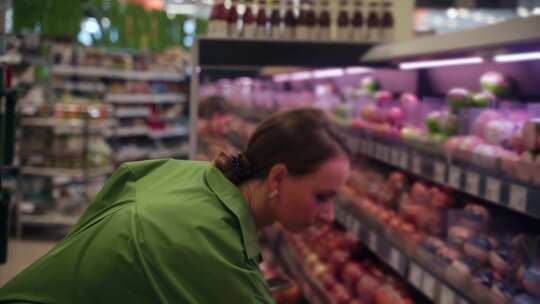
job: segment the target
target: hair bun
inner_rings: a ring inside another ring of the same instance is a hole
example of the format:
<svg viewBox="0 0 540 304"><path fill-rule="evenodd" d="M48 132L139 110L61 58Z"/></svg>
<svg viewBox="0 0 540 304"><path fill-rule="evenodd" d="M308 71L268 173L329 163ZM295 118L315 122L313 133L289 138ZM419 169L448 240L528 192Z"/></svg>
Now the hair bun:
<svg viewBox="0 0 540 304"><path fill-rule="evenodd" d="M214 164L230 181L236 185L239 185L253 177L253 171L250 163L244 153L241 153L234 155L227 154L226 152L221 152L215 160Z"/></svg>

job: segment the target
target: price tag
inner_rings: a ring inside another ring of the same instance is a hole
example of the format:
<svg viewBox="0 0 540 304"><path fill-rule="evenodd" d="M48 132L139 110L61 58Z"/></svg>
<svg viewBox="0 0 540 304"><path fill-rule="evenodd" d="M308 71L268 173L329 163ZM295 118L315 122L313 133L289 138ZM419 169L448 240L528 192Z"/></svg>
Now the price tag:
<svg viewBox="0 0 540 304"><path fill-rule="evenodd" d="M417 156L413 156L412 161L412 169L415 174L421 175L421 158Z"/></svg>
<svg viewBox="0 0 540 304"><path fill-rule="evenodd" d="M356 219L353 223L353 224L350 231L355 237L360 238L360 222L357 220Z"/></svg>
<svg viewBox="0 0 540 304"><path fill-rule="evenodd" d="M364 139L362 139L362 152L363 154L367 154L368 152L368 141Z"/></svg>
<svg viewBox="0 0 540 304"><path fill-rule="evenodd" d="M347 214L346 219L346 225L345 225L348 230L350 230L354 222L354 218L349 214Z"/></svg>
<svg viewBox="0 0 540 304"><path fill-rule="evenodd" d="M401 151L400 160L400 167L405 170L408 169L408 153L405 151Z"/></svg>
<svg viewBox="0 0 540 304"><path fill-rule="evenodd" d="M381 145L381 160L385 162L387 162L388 158L387 159L388 151L388 147L384 145Z"/></svg>
<svg viewBox="0 0 540 304"><path fill-rule="evenodd" d="M410 267L409 276L408 278L410 283L414 286L418 288L422 287L421 286L422 274L423 271L414 263L411 263Z"/></svg>
<svg viewBox="0 0 540 304"><path fill-rule="evenodd" d="M479 195L480 178L478 174L473 172L467 172L466 175L466 191L471 194L474 195Z"/></svg>
<svg viewBox="0 0 540 304"><path fill-rule="evenodd" d="M485 198L490 201L495 203L499 203L500 201L500 195L501 181L498 179L490 177L488 177L486 181L486 185Z"/></svg>
<svg viewBox="0 0 540 304"><path fill-rule="evenodd" d="M424 273L422 283L422 291L423 289L425 295L432 300L434 300L435 296L435 281L433 277L429 274L428 273Z"/></svg>
<svg viewBox="0 0 540 304"><path fill-rule="evenodd" d="M434 180L440 183L445 183L445 181L446 167L444 163L437 161L435 161L434 164Z"/></svg>
<svg viewBox="0 0 540 304"><path fill-rule="evenodd" d="M398 272L400 271L401 259L401 255L398 250L394 249L396 248L391 248L390 255L390 265L391 265L393 269L397 270Z"/></svg>
<svg viewBox="0 0 540 304"><path fill-rule="evenodd" d="M385 146L385 152L384 156L385 156L384 160L389 163L391 163L391 158L392 148L388 146Z"/></svg>
<svg viewBox="0 0 540 304"><path fill-rule="evenodd" d="M460 189L461 173L461 169L457 167L453 166L450 166L449 171L449 175L448 182L451 187L458 189Z"/></svg>
<svg viewBox="0 0 540 304"><path fill-rule="evenodd" d="M369 241L369 245L370 249L376 253L377 251L377 247L378 239L377 234L370 230L368 240Z"/></svg>
<svg viewBox="0 0 540 304"><path fill-rule="evenodd" d="M399 151L398 149L392 149L392 156L391 163L396 166L399 166L399 162L400 158Z"/></svg>
<svg viewBox="0 0 540 304"><path fill-rule="evenodd" d="M450 289L443 285L441 291L441 297L439 303L444 304L455 304L455 299L456 297L454 292Z"/></svg>
<svg viewBox="0 0 540 304"><path fill-rule="evenodd" d="M526 212L527 208L527 189L521 186L517 185L511 185L510 192L510 204L509 204L512 209L522 212Z"/></svg>

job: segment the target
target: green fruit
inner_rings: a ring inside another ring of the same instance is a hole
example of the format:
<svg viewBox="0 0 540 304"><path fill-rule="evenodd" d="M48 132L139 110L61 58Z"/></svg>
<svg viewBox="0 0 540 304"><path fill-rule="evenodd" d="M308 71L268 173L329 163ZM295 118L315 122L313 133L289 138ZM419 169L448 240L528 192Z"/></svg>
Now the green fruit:
<svg viewBox="0 0 540 304"><path fill-rule="evenodd" d="M493 104L494 104L495 100L495 96L489 92L482 92L474 95L472 102L472 106L477 107L486 108L484 107L488 107Z"/></svg>
<svg viewBox="0 0 540 304"><path fill-rule="evenodd" d="M429 113L426 118L425 123L430 133L438 133L442 131L440 124L441 112L437 111L436 111Z"/></svg>
<svg viewBox="0 0 540 304"><path fill-rule="evenodd" d="M380 87L379 82L374 78L370 76L366 76L368 77L364 77L361 81L361 89L370 93L375 93Z"/></svg>
<svg viewBox="0 0 540 304"><path fill-rule="evenodd" d="M500 73L496 72L487 72L481 76L480 81L480 86L485 90L493 94L497 97L505 97L509 95L510 91L510 84L506 77Z"/></svg>
<svg viewBox="0 0 540 304"><path fill-rule="evenodd" d="M449 105L452 109L452 110L456 111L460 109L461 108L470 106L472 102L472 95L467 89L461 88L454 88L449 91L446 98Z"/></svg>

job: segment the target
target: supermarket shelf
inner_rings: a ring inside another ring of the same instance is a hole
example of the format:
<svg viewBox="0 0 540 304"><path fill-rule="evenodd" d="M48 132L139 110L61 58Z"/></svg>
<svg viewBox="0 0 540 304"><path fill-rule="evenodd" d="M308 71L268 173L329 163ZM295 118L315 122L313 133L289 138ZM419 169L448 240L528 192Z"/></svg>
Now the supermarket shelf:
<svg viewBox="0 0 540 304"><path fill-rule="evenodd" d="M81 66L59 65L52 66L52 73L56 75L69 76L96 77L122 79L130 80L155 81L172 81L177 82L184 81L186 77L182 74L172 72L160 71L146 71L124 70L113 69L102 67Z"/></svg>
<svg viewBox="0 0 540 304"><path fill-rule="evenodd" d="M36 215L29 215L21 214L19 220L21 225L36 225L43 226L47 225L48 226L52 225L57 226L72 226L77 223L79 217L78 215L74 216L64 215L56 213L50 213L52 214Z"/></svg>
<svg viewBox="0 0 540 304"><path fill-rule="evenodd" d="M360 240L365 240L365 245L382 261L386 263L408 282L436 304L488 303L494 303L488 295L478 293L471 281L456 277L452 278L447 269L440 264L428 261L420 256L420 249L408 246L409 242L390 234L384 226L376 222L371 218L361 214L358 210L352 208L352 204L341 198L334 205L334 213L336 221L345 227Z"/></svg>
<svg viewBox="0 0 540 304"><path fill-rule="evenodd" d="M140 136L144 136L148 135L149 131L149 128L145 126L139 126L135 127L120 127L116 129L111 132L110 137L121 137Z"/></svg>
<svg viewBox="0 0 540 304"><path fill-rule="evenodd" d="M88 124L88 132L101 132L112 126L114 122L108 121L98 121L92 121L86 122L82 119L67 119L45 118L23 118L21 121L21 125L25 126L46 127L53 127L56 134L79 134L83 132L86 124Z"/></svg>
<svg viewBox="0 0 540 304"><path fill-rule="evenodd" d="M258 69L264 66L308 66L312 67L323 66L345 66L358 65L362 56L373 44L367 43L336 41L298 40L281 40L222 38L199 37L196 42L194 50L198 50L198 61L203 69L214 66L219 67L231 66L242 67L251 67Z"/></svg>
<svg viewBox="0 0 540 304"><path fill-rule="evenodd" d="M152 159L165 158L169 158L169 157L173 158L178 157L187 158L188 154L188 146L186 145L185 147L181 147L176 149L162 149L153 151L149 153L149 157Z"/></svg>
<svg viewBox="0 0 540 304"><path fill-rule="evenodd" d="M158 104L173 103L181 103L186 102L186 94L108 94L105 98L105 102L115 103L138 104L147 104L154 103Z"/></svg>
<svg viewBox="0 0 540 304"><path fill-rule="evenodd" d="M119 109L115 111L115 116L119 118L127 118L142 117L146 117L150 115L150 109L148 108L129 108L127 109Z"/></svg>
<svg viewBox="0 0 540 304"><path fill-rule="evenodd" d="M353 149L357 152L427 179L431 181L471 195L497 205L508 208L534 218L540 218L540 188L525 184L494 172L477 167L473 163L463 164L447 159L441 155L430 154L423 151L402 141L386 141L375 137L365 136L355 132L352 137Z"/></svg>
<svg viewBox="0 0 540 304"><path fill-rule="evenodd" d="M176 137L187 136L189 133L188 128L184 127L177 127L175 128L169 128L162 130L153 130L148 133L149 137L156 139L170 137Z"/></svg>
<svg viewBox="0 0 540 304"><path fill-rule="evenodd" d="M168 149L164 148L153 150L147 149L143 149L136 151L139 153L134 153L135 151L131 149L131 153L122 153L121 150L116 158L116 162L127 162L132 161L149 159L170 158L187 158L188 152L188 146L187 145Z"/></svg>
<svg viewBox="0 0 540 304"><path fill-rule="evenodd" d="M515 50L517 46L525 48L532 43L540 41L540 33L536 29L540 28L540 16L533 16L528 18L519 18L491 25L458 32L422 37L406 41L379 45L371 49L362 57L362 61L366 63L391 63L401 59L405 59L409 60L428 55L430 59L439 56L463 57L472 55L478 56L479 52L490 50L499 52L503 49L510 51ZM512 46L510 50L508 46Z"/></svg>
<svg viewBox="0 0 540 304"><path fill-rule="evenodd" d="M70 82L63 82L65 83L60 83L53 86L54 89L56 90L75 91L91 93L103 93L107 90L105 85L101 83L91 82L76 82L78 83Z"/></svg>
<svg viewBox="0 0 540 304"><path fill-rule="evenodd" d="M59 176L69 176L79 178L84 178L84 171L82 168L72 169L63 168L31 167L21 167L21 174L31 175L48 176L54 177ZM101 176L106 175L114 171L114 166L105 166L107 167L93 168L88 168L88 177L97 177Z"/></svg>

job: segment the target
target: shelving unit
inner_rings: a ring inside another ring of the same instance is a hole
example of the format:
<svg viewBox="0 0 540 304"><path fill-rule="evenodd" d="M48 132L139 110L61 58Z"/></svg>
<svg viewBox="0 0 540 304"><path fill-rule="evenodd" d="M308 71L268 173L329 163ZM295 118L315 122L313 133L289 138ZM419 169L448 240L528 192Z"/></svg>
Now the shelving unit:
<svg viewBox="0 0 540 304"><path fill-rule="evenodd" d="M50 118L24 117L20 122L21 130L42 129L33 133L43 140L44 148L38 150L24 146L21 154L25 157L21 172L28 188L26 196L19 199L18 233L20 237L23 225L42 226L72 226L81 210L76 210L77 201L82 207L88 204L107 177L122 162L153 158L186 158L187 152L186 136L187 130L184 126L189 119L182 115L183 105L187 103L184 83L187 75L178 72L178 64L160 65L154 56L136 53L117 53L88 48L78 48L69 44L51 43L49 57L43 63L48 68L50 77L45 86ZM100 159L111 163L102 166L86 165L86 158L97 143L97 148L111 152L109 156ZM89 119L73 119L71 111L79 106L81 101L100 107L89 112ZM46 137L66 141L65 149L47 147ZM68 105L65 114L55 108L56 104ZM37 189L37 186L49 187L47 194ZM106 120L95 119L95 115L106 115ZM75 147L80 147L80 155L74 155ZM103 143L94 141L99 136L104 138ZM136 151L132 153L135 144L140 144ZM54 152L59 155L47 160ZM148 70L135 70L141 66ZM161 121L163 115L167 120Z"/></svg>
<svg viewBox="0 0 540 304"><path fill-rule="evenodd" d="M540 219L540 207L537 203L540 198L540 189L536 187L485 169L476 167L473 163L457 163L443 156L424 152L402 141L390 141L370 136L360 136L357 131L357 136L351 137L354 139L353 146L357 152L413 174L417 175L436 183L470 195L497 205L506 207L523 214Z"/></svg>
<svg viewBox="0 0 540 304"><path fill-rule="evenodd" d="M187 78L184 75L173 72L167 72L141 71L121 70L102 67L82 66L58 65L54 65L52 68L52 74L63 76L75 76L93 78L107 78L129 80L152 81L163 81L182 82Z"/></svg>

